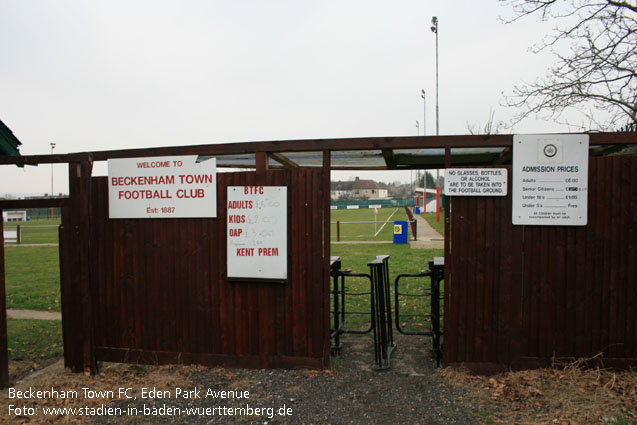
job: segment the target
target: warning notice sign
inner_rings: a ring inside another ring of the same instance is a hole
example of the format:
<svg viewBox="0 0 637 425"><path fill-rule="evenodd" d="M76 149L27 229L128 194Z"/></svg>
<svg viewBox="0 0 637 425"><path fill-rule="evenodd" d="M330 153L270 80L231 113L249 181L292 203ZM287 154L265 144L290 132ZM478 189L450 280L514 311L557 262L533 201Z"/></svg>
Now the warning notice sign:
<svg viewBox="0 0 637 425"><path fill-rule="evenodd" d="M455 168L453 169L446 169L445 173L444 190L444 194L448 196L507 196L507 178L508 174L506 168Z"/></svg>

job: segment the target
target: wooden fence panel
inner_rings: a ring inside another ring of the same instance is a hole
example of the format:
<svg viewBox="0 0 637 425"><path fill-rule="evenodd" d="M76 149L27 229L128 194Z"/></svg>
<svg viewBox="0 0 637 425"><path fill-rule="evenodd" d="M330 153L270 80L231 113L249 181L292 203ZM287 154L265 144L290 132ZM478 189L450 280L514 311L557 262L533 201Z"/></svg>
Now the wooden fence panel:
<svg viewBox="0 0 637 425"><path fill-rule="evenodd" d="M8 356L7 323L6 308L6 293L4 247L4 235L2 215L2 210L0 207L0 388L5 388L9 386Z"/></svg>
<svg viewBox="0 0 637 425"><path fill-rule="evenodd" d="M92 297L97 359L149 363L184 362L243 367L327 367L329 342L328 273L322 260L324 199L321 169L266 171L262 178L251 172L217 174L218 217L214 219L108 219L107 180L103 178L93 178L92 241L94 245ZM289 219L289 279L287 283L229 282L226 275L226 187L245 185L287 186Z"/></svg>
<svg viewBox="0 0 637 425"><path fill-rule="evenodd" d="M591 157L589 163L588 226L513 226L511 222L511 172L509 167L509 195L505 197L453 197L451 211L451 252L446 261L448 268L449 314L445 321L445 360L447 364L464 363L475 370L488 371L512 367L525 367L548 364L554 358L587 357L602 352L608 364L624 365L637 363L637 333L635 308L637 298L637 157Z"/></svg>

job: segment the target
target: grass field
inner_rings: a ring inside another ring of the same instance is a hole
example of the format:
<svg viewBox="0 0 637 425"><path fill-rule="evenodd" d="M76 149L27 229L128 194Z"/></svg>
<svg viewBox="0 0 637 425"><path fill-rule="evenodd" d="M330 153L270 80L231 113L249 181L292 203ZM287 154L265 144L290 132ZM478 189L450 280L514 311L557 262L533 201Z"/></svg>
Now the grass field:
<svg viewBox="0 0 637 425"><path fill-rule="evenodd" d="M58 246L24 247L5 247L6 301L7 299L7 308L61 311L60 298L59 255Z"/></svg>
<svg viewBox="0 0 637 425"><path fill-rule="evenodd" d="M393 221L405 221L407 218L403 207L397 208L384 208L378 209L378 215L374 214L374 208L368 208L331 210L331 241L337 241L337 224L334 223L340 220L340 241L393 241ZM359 224L350 224L345 222L358 222L365 221L371 223ZM389 220L381 230L380 229L387 220ZM376 217L376 224L373 223ZM377 235L374 235L380 230Z"/></svg>
<svg viewBox="0 0 637 425"><path fill-rule="evenodd" d="M5 230L14 230L19 223L21 230L21 243L26 244L54 243L58 243L58 227L61 223L61 219L40 219L24 222L15 223L13 222L3 224ZM54 227L39 227L41 226L56 226Z"/></svg>
<svg viewBox="0 0 637 425"><path fill-rule="evenodd" d="M50 358L61 356L63 354L62 331L61 321L57 320L50 321L46 320L21 320L7 319L8 344L9 360L14 361L18 360L41 361Z"/></svg>
<svg viewBox="0 0 637 425"><path fill-rule="evenodd" d="M389 264L390 283L392 306L394 306L394 282L398 274L409 273L415 273L428 268L428 261L437 256L443 256L444 252L442 249L412 249L409 245L389 244L331 244L331 256L341 256L342 269L350 269L355 273L370 273L367 263L373 260L378 255L390 255ZM399 297L401 314L430 314L429 298L409 297ZM427 277L421 278L405 278L400 281L400 293L422 293L429 290L431 280ZM346 296L346 311L370 311L370 297L366 296ZM347 292L369 292L369 279L352 277L345 280ZM422 315L420 318L401 318L402 327L407 330L420 330L427 329L431 326ZM369 315L352 315L346 318L346 329L358 329L366 326L369 321Z"/></svg>

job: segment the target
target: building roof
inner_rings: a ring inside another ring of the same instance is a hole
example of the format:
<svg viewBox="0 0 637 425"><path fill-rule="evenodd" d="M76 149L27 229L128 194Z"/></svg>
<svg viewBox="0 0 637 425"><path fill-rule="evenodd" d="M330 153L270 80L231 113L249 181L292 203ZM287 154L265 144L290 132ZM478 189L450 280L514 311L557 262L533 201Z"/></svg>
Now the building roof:
<svg viewBox="0 0 637 425"><path fill-rule="evenodd" d="M356 190L376 190L379 188L376 182L372 180L361 180L357 177L355 181L353 183L353 189Z"/></svg>
<svg viewBox="0 0 637 425"><path fill-rule="evenodd" d="M340 181L336 182L331 181L331 190L338 191L349 191L353 190L353 181Z"/></svg>
<svg viewBox="0 0 637 425"><path fill-rule="evenodd" d="M0 120L0 155L15 156L19 156L20 154L18 146L22 143L17 139L11 130Z"/></svg>

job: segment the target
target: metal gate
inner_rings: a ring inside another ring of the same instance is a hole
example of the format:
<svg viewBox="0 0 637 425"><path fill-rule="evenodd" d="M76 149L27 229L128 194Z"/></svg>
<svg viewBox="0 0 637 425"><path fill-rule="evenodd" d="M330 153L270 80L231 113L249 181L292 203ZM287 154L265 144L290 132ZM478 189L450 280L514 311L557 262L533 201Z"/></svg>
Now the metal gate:
<svg viewBox="0 0 637 425"><path fill-rule="evenodd" d="M384 370L391 367L390 360L391 354L396 347L393 336L393 322L398 332L407 335L422 335L432 337L433 355L439 366L442 359L441 293L440 284L444 278L444 262L441 256L429 262L429 269L415 274L401 274L397 276L394 285L394 322L392 318L392 297L389 276L389 255L380 255L368 263L370 273L354 273L349 269L343 269L340 257L331 257L331 276L333 281L332 298L332 324L330 336L332 354L337 354L342 347L340 336L344 334L365 334L373 331L375 361L373 366L373 370ZM427 297L430 303L423 303L429 308L413 313L401 313L401 297ZM424 280L420 293L409 293L401 292L401 279L429 278L429 287ZM430 329L418 331L406 330L401 323L406 317L417 317L430 324ZM366 297L370 297L369 310L363 311L347 308L352 302L352 297ZM369 281L369 290L353 290L346 285L347 278L362 278ZM354 316L365 316L370 318L368 327L347 328L347 318Z"/></svg>

